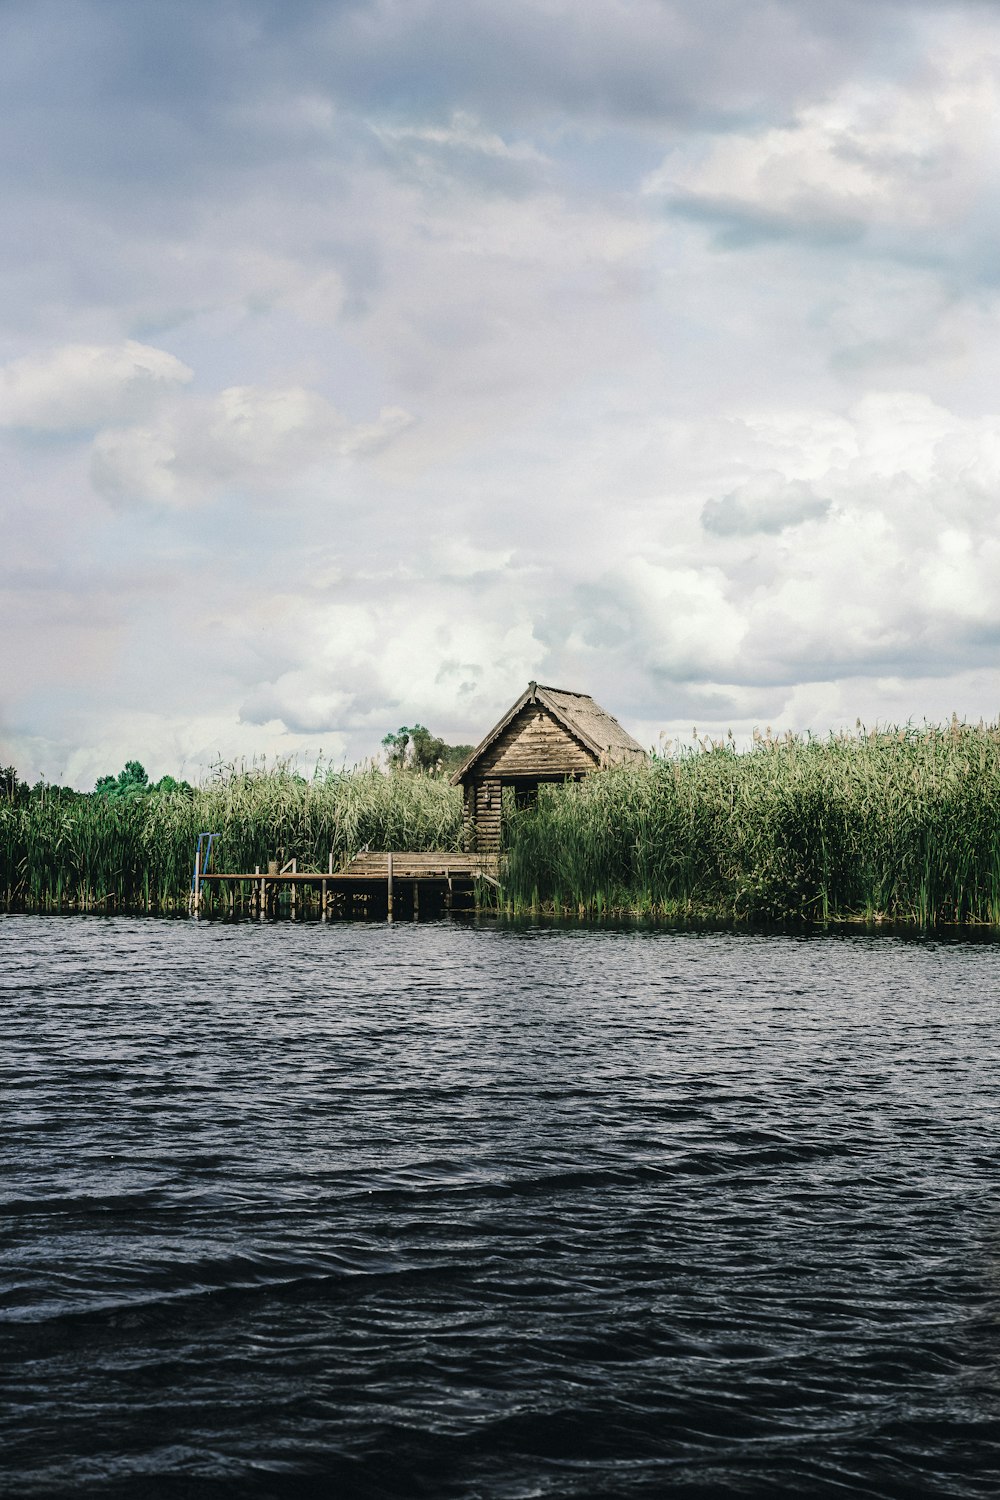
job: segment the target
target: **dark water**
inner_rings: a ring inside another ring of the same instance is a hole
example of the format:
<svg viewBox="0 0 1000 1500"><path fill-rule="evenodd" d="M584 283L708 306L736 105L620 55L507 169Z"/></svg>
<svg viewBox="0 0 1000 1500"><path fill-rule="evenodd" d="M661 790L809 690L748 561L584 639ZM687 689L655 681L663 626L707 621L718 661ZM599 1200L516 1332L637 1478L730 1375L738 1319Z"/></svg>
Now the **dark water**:
<svg viewBox="0 0 1000 1500"><path fill-rule="evenodd" d="M887 939L357 925L299 926L0 917L2 1182L0 1475L4 1495L208 1496L995 1496L1000 1493L1000 1234L997 1036L1000 947Z"/></svg>

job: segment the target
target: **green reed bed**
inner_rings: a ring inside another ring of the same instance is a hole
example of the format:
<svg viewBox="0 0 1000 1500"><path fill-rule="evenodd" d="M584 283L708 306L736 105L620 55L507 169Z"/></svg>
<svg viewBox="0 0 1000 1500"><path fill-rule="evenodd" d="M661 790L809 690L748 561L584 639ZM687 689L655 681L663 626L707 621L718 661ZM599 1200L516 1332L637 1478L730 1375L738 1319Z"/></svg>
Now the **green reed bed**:
<svg viewBox="0 0 1000 1500"><path fill-rule="evenodd" d="M444 780L416 775L387 775L372 767L345 773L324 772L309 781L285 766L270 769L228 770L192 793L147 791L130 798L37 796L22 805L0 805L0 899L8 908L177 910L187 905L197 833L208 830L218 835L212 869L245 873L274 859L297 860L300 870L326 870L331 850L337 864L368 844L374 849L421 850L457 848L461 831L461 795Z"/></svg>
<svg viewBox="0 0 1000 1500"><path fill-rule="evenodd" d="M503 903L510 912L626 913L762 919L859 919L933 923L1000 921L1000 727L953 722L949 725L815 738L760 739L748 753L718 744L595 775L579 784L541 790L537 809L508 816L508 856Z"/></svg>
<svg viewBox="0 0 1000 1500"><path fill-rule="evenodd" d="M833 737L761 739L746 753L718 743L595 774L578 784L541 788L537 807L517 813L505 800L505 841L500 897L479 893L510 913L633 914L767 920L882 920L918 923L1000 923L1000 726L949 724ZM461 837L461 793L441 777L363 768L350 772L319 771L310 779L279 767L226 770L195 791L154 790L127 797L32 794L29 801L0 803L0 905L25 909L183 910L187 905L196 835L203 830L218 834L212 868L240 873L295 858L301 870L325 870L331 849L338 864L366 846L380 850L458 849Z"/></svg>

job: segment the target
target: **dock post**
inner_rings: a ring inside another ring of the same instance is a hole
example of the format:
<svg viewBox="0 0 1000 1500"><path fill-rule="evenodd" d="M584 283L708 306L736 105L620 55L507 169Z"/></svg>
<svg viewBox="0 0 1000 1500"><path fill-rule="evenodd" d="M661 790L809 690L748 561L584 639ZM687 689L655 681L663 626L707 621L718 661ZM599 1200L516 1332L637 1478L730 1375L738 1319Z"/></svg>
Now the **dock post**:
<svg viewBox="0 0 1000 1500"><path fill-rule="evenodd" d="M201 867L201 847L200 840L195 854L192 893L192 909L196 915L199 911L201 899L200 881Z"/></svg>
<svg viewBox="0 0 1000 1500"><path fill-rule="evenodd" d="M419 920L419 882L414 878L413 885L413 921Z"/></svg>
<svg viewBox="0 0 1000 1500"><path fill-rule="evenodd" d="M321 906L322 920L327 920L328 916L328 882L324 879L321 885ZM333 852L332 847L329 854L328 869L328 874L333 875Z"/></svg>
<svg viewBox="0 0 1000 1500"><path fill-rule="evenodd" d="M387 920L391 923L393 919L393 856L391 851L387 856Z"/></svg>
<svg viewBox="0 0 1000 1500"><path fill-rule="evenodd" d="M290 883L290 903L292 920L296 920L297 914L297 882L293 879ZM297 857L291 861L291 872L293 875L297 874Z"/></svg>

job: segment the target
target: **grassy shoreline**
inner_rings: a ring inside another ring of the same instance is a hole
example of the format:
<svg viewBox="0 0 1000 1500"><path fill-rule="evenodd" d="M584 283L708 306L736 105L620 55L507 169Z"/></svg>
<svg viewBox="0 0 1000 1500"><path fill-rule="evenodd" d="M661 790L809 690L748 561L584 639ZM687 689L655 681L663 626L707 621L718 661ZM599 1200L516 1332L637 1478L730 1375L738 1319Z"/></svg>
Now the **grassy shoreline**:
<svg viewBox="0 0 1000 1500"><path fill-rule="evenodd" d="M738 753L726 744L605 773L541 798L535 815L511 823L505 896L513 910L622 911L677 917L723 917L756 921L889 921L929 927L943 923L995 925L1000 919L1000 727L953 723L819 738L761 738L750 752Z"/></svg>
<svg viewBox="0 0 1000 1500"><path fill-rule="evenodd" d="M536 808L521 812L505 806L506 847L503 883L494 908L506 914L706 921L906 924L921 927L1000 924L1000 726L953 723L815 738L762 738L746 753L718 744L595 774L580 784L542 788ZM461 795L442 778L366 767L352 772L321 772L309 780L282 766L228 772L193 790L151 790L129 798L36 793L24 803L0 803L0 907L33 911L107 909L168 912L186 908L196 834L207 829L219 834L217 868L249 870L276 857L297 859L301 869L324 869L330 852L347 859L360 848L404 850L458 849L461 836Z"/></svg>
<svg viewBox="0 0 1000 1500"><path fill-rule="evenodd" d="M94 910L112 905L119 910L169 912L187 908L197 833L208 830L218 835L213 868L247 872L274 859L297 859L302 870L325 870L329 855L347 858L362 847L401 849L457 848L461 832L461 806L453 788L438 778L404 774L388 775L371 766L348 772L322 772L309 781L286 766L229 771L190 791L146 791L131 797L34 796L25 805L0 805L0 907L25 910Z"/></svg>

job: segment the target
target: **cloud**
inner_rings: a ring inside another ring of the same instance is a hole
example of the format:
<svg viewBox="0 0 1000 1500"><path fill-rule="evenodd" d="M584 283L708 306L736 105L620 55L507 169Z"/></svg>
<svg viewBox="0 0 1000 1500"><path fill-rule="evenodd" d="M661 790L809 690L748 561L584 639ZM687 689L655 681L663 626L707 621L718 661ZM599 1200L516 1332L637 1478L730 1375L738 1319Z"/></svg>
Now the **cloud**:
<svg viewBox="0 0 1000 1500"><path fill-rule="evenodd" d="M644 656L652 673L680 681L707 676L718 677L736 659L747 624L737 603L728 597L730 591L724 573L712 566L690 567L653 562L639 556L630 560L614 581L619 598L632 615L632 638L645 641Z"/></svg>
<svg viewBox="0 0 1000 1500"><path fill-rule="evenodd" d="M241 723L261 726L278 723L293 734L328 735L336 730L353 707L352 695L343 691L331 690L328 681L320 681L315 671L299 670L283 674L277 681L260 685L240 704L239 715Z"/></svg>
<svg viewBox="0 0 1000 1500"><path fill-rule="evenodd" d="M425 120L435 111L460 112L535 125L543 115L635 124L731 118L787 103L858 67L867 52L904 45L917 6L877 0L861 6L842 0L782 0L763 8L754 0L638 0L489 0L471 7L462 0L376 0L334 5L301 0L291 7L253 0L220 10L183 1L167 8L142 0L112 14L96 0L82 0L68 10L56 0L38 0L29 14L12 15L2 64L6 95L37 126L40 155L69 176L89 169L79 187L92 189L96 175L128 175L138 183L154 163L161 177L183 179L222 153L243 163L314 150L330 136L330 106ZM38 94L64 109L33 110ZM134 127L130 139L115 135L127 121ZM33 81L29 92L14 86L26 77Z"/></svg>
<svg viewBox="0 0 1000 1500"><path fill-rule="evenodd" d="M545 658L544 648L519 610L511 611L511 600L522 592L523 582L513 573L479 591L479 608L468 608L476 585L442 588L436 579L393 580L393 584L356 601L357 586L341 585L346 600L312 601L305 616L297 598L275 595L265 611L269 628L288 664L280 674L256 685L240 706L240 719L253 725L279 721L293 733L327 734L332 730L367 729L367 744L417 714L443 734L461 739L470 722L495 718L497 703L521 690Z"/></svg>
<svg viewBox="0 0 1000 1500"><path fill-rule="evenodd" d="M403 126L375 125L375 133L382 141L413 143L483 156L518 161L544 162L546 158L534 145L522 142L511 145L498 133L484 130L475 117L463 111L457 111L447 126L421 125L412 124Z"/></svg>
<svg viewBox="0 0 1000 1500"><path fill-rule="evenodd" d="M44 354L23 356L0 369L0 425L51 433L80 431L139 416L153 407L163 395L191 382L194 373L181 361L165 351L130 340L117 345L67 345Z"/></svg>
<svg viewBox="0 0 1000 1500"><path fill-rule="evenodd" d="M935 38L934 49L906 79L849 78L823 98L800 105L789 120L763 122L686 141L672 149L659 168L644 178L643 192L664 198L673 212L714 226L729 249L769 239L794 239L825 248L854 245L870 253L941 263L978 258L995 232L994 212L982 209L995 198L998 176L988 125L1000 105L1000 45L992 27L958 22Z"/></svg>
<svg viewBox="0 0 1000 1500"><path fill-rule="evenodd" d="M5 472L0 620L10 661L0 710L23 746L90 746L99 771L132 755L175 771L177 757L328 747L358 758L414 717L456 741L480 734L532 676L592 691L631 726L853 714L851 699L919 714L955 684L956 707L993 710L1000 699L1000 412L999 185L990 147L1000 91L1000 32L995 7L849 0L515 0L206 5L38 3L11 16L0 64L5 110L0 268L10 289L1 323L0 438Z"/></svg>
<svg viewBox="0 0 1000 1500"><path fill-rule="evenodd" d="M545 181L551 162L534 144L523 140L508 141L498 132L485 129L476 117L463 111L455 111L447 125L427 123L401 125L375 121L372 126L373 134L384 149L393 169L437 191L445 190L450 182L463 180L474 184L478 192L522 194Z"/></svg>
<svg viewBox="0 0 1000 1500"><path fill-rule="evenodd" d="M250 387L231 387L214 397L175 402L156 425L109 429L98 434L92 447L90 475L95 489L117 506L164 504L185 507L199 503L222 490L238 487L258 493L289 487L320 465L332 470L341 458L370 456L381 451L412 424L414 418L400 407L385 408L373 422L352 424L319 393L299 387L266 390Z"/></svg>
<svg viewBox="0 0 1000 1500"><path fill-rule="evenodd" d="M763 475L718 499L709 499L702 508L701 523L705 530L721 536L779 532L822 517L829 511L831 502L816 495L806 483L785 480L778 471L769 476Z"/></svg>
<svg viewBox="0 0 1000 1500"><path fill-rule="evenodd" d="M672 453L672 476L655 515L647 499L622 504L603 531L591 531L605 482L594 460L605 439L592 435L573 482L577 524L570 548L539 539L537 506L506 514L507 546L485 546L479 528L434 528L434 513L405 486L378 556L371 527L325 526L321 509L263 534L278 541L265 567L245 507L222 499L217 530L194 533L190 576L171 570L168 558L130 594L115 596L112 571L100 578L109 613L92 678L84 648L71 659L90 715L75 719L81 744L102 743L100 721L127 697L134 713L215 716L220 728L213 753L336 747L351 759L373 752L384 733L415 717L456 742L481 734L531 677L592 691L629 725L775 722L785 713L848 712L845 681L864 705L874 702L872 682L894 682L885 703L905 703L904 683L954 679L987 707L1000 626L1000 416L965 417L912 392L871 394L837 417L824 408L743 413L739 420L668 423L644 473L657 472L660 452ZM52 619L62 575L57 568L37 580L34 620ZM704 506L715 499L725 524L703 527ZM20 690L27 705L33 692L29 673ZM234 525L241 529L239 549L228 538ZM47 688L59 680L57 653ZM25 744L26 720L12 717ZM809 516L784 525L797 507Z"/></svg>
<svg viewBox="0 0 1000 1500"><path fill-rule="evenodd" d="M649 703L684 705L702 724L709 715L742 717L752 705L789 701L799 685L888 678L903 681L977 673L1000 689L995 661L1000 632L1000 415L963 416L911 391L870 394L837 417L824 408L742 413L740 420L664 424L661 445L650 454L650 470L669 453L669 480L661 497L619 506L597 545L554 566L539 591L546 598L536 629L550 652L544 671L591 684L646 723ZM996 712L989 697L975 711Z"/></svg>

